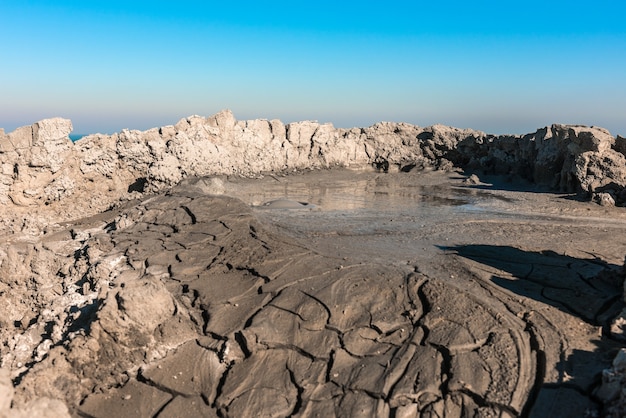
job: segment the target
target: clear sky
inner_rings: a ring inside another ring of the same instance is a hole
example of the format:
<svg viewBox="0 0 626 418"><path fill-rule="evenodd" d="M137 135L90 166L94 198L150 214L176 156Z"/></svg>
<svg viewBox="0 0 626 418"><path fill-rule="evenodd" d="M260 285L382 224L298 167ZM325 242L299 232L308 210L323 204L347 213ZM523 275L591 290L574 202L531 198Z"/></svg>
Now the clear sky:
<svg viewBox="0 0 626 418"><path fill-rule="evenodd" d="M603 126L615 134L626 135L626 2L616 0L524 1L337 1L203 1L1 0L0 5L0 125L6 132L48 117L59 116L72 119L75 133L114 133L124 128L141 129L171 124L190 114L210 115L228 107L238 119L319 120L340 127L368 126L378 121L402 121L424 126L438 123L494 133L525 133L555 122Z"/></svg>

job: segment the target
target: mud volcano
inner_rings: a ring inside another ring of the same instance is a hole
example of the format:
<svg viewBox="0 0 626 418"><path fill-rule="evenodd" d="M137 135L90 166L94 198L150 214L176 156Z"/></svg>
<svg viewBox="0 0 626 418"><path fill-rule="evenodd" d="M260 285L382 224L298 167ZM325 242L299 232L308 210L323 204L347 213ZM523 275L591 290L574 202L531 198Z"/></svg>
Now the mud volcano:
<svg viewBox="0 0 626 418"><path fill-rule="evenodd" d="M4 212L0 248L0 416L153 417L335 416L420 417L620 416L623 412L622 381L626 364L621 350L626 213L623 208L622 140L596 128L555 126L524 137L497 137L445 127L420 128L404 124L381 124L359 130L340 130L310 122L286 125L273 121L236 122L229 112L206 118L187 118L176 125L143 132L127 131L111 136L93 135L73 144L66 138L72 126L63 120L47 120L0 137Z"/></svg>

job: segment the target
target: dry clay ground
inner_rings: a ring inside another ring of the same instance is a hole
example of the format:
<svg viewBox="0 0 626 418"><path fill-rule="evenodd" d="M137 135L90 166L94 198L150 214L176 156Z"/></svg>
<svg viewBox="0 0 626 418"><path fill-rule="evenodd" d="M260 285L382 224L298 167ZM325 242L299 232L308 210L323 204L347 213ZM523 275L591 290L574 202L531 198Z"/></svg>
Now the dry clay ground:
<svg viewBox="0 0 626 418"><path fill-rule="evenodd" d="M607 323L622 307L621 267L626 253L626 210L575 201L569 196L521 191L507 183L467 185L458 173L388 173L333 171L251 180L231 179L191 180L167 192L94 217L58 226L37 242L13 241L14 262L38 249L25 264L42 259L58 270L56 287L18 296L19 284L6 285L7 261L2 266L6 291L1 296L13 304L30 296L31 316L15 322L12 339L3 332L3 367L11 366L15 388L14 409L24 408L35 396L64 397L72 415L84 417L153 417L338 416L442 417L593 416L602 410L594 394L602 370L608 367L621 344L608 338ZM237 197L216 196L216 191Z"/></svg>

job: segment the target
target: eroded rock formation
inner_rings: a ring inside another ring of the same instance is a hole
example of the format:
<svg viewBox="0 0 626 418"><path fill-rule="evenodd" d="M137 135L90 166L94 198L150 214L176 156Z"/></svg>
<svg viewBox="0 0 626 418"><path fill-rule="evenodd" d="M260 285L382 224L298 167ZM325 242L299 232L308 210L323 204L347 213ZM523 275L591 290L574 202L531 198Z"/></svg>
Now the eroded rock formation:
<svg viewBox="0 0 626 418"><path fill-rule="evenodd" d="M624 204L626 177L625 138L614 138L604 129L579 126L554 125L523 136L494 136L471 130L462 130L439 125L424 128L404 123L378 123L368 128L336 129L331 125L308 121L284 124L276 120L237 121L231 112L224 111L209 117L191 116L174 125L151 129L143 132L126 130L112 135L90 135L72 144L68 136L72 128L71 122L60 118L44 120L0 136L0 204L35 208L51 205L65 219L73 219L79 214L96 213L123 199L135 198L138 193L155 192L178 183L185 177L227 174L253 176L266 172L283 172L317 168L374 166L386 170L432 167L447 169L455 166L488 173L518 177L554 190L583 193L603 204ZM13 230L28 227L23 224L11 226Z"/></svg>

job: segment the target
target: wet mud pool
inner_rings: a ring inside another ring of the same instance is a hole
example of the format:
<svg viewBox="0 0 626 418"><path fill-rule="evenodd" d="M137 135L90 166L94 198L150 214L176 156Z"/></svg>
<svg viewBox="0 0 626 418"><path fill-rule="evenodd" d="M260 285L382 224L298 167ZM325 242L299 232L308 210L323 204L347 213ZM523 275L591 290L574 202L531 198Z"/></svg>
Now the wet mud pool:
<svg viewBox="0 0 626 418"><path fill-rule="evenodd" d="M605 261L622 265L626 241L619 236L626 228L626 210L619 208L607 208L577 200L575 195L535 191L522 185L512 185L499 178L491 179L497 183L464 184L465 176L438 172L399 173L391 174L334 170L282 177L273 176L234 184L226 193L242 200L255 209L255 215L297 237L303 238L318 249L338 257L349 256L371 260L379 256L381 261L412 265L415 260L427 260L444 247L481 244L500 246L516 244L526 247L579 252L578 256L594 257L594 251L601 250ZM271 204L277 201L297 203L288 207Z"/></svg>

